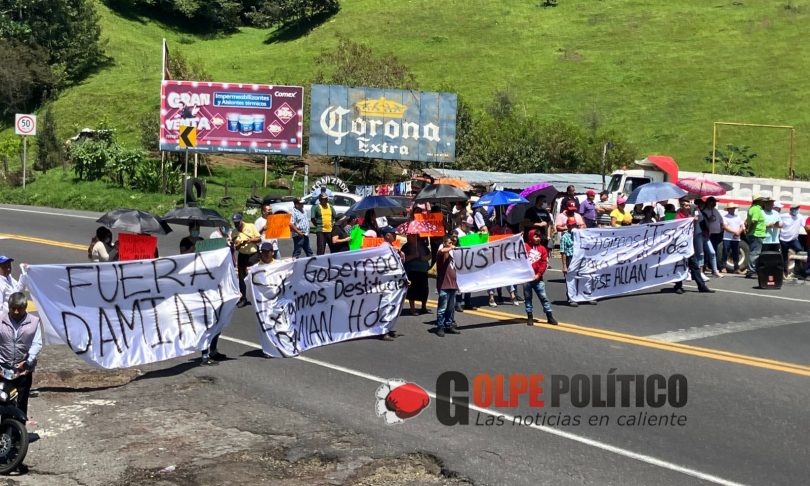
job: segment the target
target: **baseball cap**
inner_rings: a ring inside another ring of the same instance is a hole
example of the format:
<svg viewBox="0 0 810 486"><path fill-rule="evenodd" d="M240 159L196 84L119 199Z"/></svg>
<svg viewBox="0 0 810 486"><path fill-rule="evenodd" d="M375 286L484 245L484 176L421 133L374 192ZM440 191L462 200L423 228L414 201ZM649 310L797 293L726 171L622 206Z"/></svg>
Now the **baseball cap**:
<svg viewBox="0 0 810 486"><path fill-rule="evenodd" d="M275 249L273 243L269 241L266 241L261 244L259 248L261 252L270 251L274 251Z"/></svg>
<svg viewBox="0 0 810 486"><path fill-rule="evenodd" d="M593 190L590 190L590 189L586 191L586 196L595 196L596 194L597 193Z"/></svg>
<svg viewBox="0 0 810 486"><path fill-rule="evenodd" d="M566 205L566 209L569 210L573 209L574 211L576 208L576 204L572 201L568 201Z"/></svg>
<svg viewBox="0 0 810 486"><path fill-rule="evenodd" d="M241 213L234 213L233 217L232 218L233 222L237 222L235 223L241 222L243 218Z"/></svg>
<svg viewBox="0 0 810 486"><path fill-rule="evenodd" d="M795 201L791 203L790 204L789 208L800 208L801 206L799 202L795 202Z"/></svg>
<svg viewBox="0 0 810 486"><path fill-rule="evenodd" d="M784 207L785 207L782 203L778 201L774 201L774 206L773 204L774 209L780 209ZM769 198L768 200L770 200Z"/></svg>
<svg viewBox="0 0 810 486"><path fill-rule="evenodd" d="M3 255L1 256L0 257L0 264L4 264L5 263L14 261L14 259Z"/></svg>
<svg viewBox="0 0 810 486"><path fill-rule="evenodd" d="M626 198L622 197L621 197L617 199L617 204L625 204L626 202Z"/></svg>

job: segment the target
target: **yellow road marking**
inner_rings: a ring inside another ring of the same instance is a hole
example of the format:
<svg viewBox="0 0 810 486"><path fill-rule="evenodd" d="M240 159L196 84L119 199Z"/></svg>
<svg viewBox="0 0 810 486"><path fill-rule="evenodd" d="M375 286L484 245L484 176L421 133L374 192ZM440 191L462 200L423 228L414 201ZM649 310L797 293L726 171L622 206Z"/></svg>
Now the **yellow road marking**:
<svg viewBox="0 0 810 486"><path fill-rule="evenodd" d="M712 349L675 343L595 328L588 327L567 323L561 323L557 325L550 325L536 321L534 326L546 329L582 335L611 341L615 341L633 345L700 357L778 371L805 376L810 376L810 366L773 360ZM525 320L524 316L486 309L467 310L463 313L505 321L518 319ZM437 307L437 301L429 300L431 307Z"/></svg>
<svg viewBox="0 0 810 486"><path fill-rule="evenodd" d="M810 366L733 353L724 351L687 345L680 343L674 343L606 330L567 323L561 323L555 326L540 323L536 321L534 326L557 331L565 332L661 350L750 366L805 376L810 376ZM4 238L84 251L88 246L27 236L1 233L0 238ZM524 318L519 315L486 309L481 309L473 311L464 311L469 314L504 321ZM437 301L430 300L431 307L437 308Z"/></svg>
<svg viewBox="0 0 810 486"><path fill-rule="evenodd" d="M10 239L53 246L86 251L89 245L82 245L45 239L20 235L0 233L0 238Z"/></svg>

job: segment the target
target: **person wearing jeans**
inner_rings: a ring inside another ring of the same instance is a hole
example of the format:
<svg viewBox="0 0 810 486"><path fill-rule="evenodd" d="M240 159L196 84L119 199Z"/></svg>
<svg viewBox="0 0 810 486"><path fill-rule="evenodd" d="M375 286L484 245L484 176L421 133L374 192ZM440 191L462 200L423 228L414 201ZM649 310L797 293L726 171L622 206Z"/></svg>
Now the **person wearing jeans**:
<svg viewBox="0 0 810 486"><path fill-rule="evenodd" d="M747 223L747 232L750 236L749 241L749 247L748 270L745 276L747 278L753 278L757 271L757 263L762 250L763 243L767 231L764 213L762 207L763 203L770 198L759 195L755 195L752 202L752 205L748 212Z"/></svg>
<svg viewBox="0 0 810 486"><path fill-rule="evenodd" d="M293 258L298 258L302 252L308 257L313 255L310 245L310 240L309 236L310 228L310 223L303 209L304 203L303 199L297 199L294 203L294 207L291 218L290 225L294 249L292 254Z"/></svg>
<svg viewBox="0 0 810 486"><path fill-rule="evenodd" d="M460 333L454 325L455 300L458 289L456 275L456 271L452 257L452 251L455 247L452 235L448 235L443 238L443 242L437 253L437 286L439 294L436 327L436 335L443 338L445 334L458 334Z"/></svg>
<svg viewBox="0 0 810 486"><path fill-rule="evenodd" d="M740 246L741 236L744 231L744 225L742 220L736 213L738 206L734 203L730 203L726 205L726 213L723 217L723 253L721 261L724 268L730 253L733 263L733 272L738 273L740 269L739 265L740 261Z"/></svg>
<svg viewBox="0 0 810 486"><path fill-rule="evenodd" d="M524 292L525 308L527 315L527 325L534 326L532 295L532 290L536 293L542 305L547 318L548 324L554 325L558 324L552 313L551 303L546 294L543 277L548 265L548 252L542 244L542 238L539 230L530 230L528 234L526 246L529 261L534 272L534 279L530 282L524 283Z"/></svg>

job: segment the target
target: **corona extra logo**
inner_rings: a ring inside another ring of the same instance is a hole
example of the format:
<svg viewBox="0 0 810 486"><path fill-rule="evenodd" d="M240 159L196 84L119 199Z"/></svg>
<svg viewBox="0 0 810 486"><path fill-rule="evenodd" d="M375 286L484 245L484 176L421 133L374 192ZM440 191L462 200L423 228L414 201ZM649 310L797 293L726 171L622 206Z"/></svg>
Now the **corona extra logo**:
<svg viewBox="0 0 810 486"><path fill-rule="evenodd" d="M380 97L379 99L369 99L357 102L355 106L358 111L360 116L390 118L402 118L408 108L406 105Z"/></svg>

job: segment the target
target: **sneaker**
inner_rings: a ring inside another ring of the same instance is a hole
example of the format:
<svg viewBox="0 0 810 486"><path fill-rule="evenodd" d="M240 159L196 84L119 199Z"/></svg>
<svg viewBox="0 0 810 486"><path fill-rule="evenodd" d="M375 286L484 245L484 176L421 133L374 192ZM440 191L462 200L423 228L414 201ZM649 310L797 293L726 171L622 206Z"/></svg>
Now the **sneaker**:
<svg viewBox="0 0 810 486"><path fill-rule="evenodd" d="M492 307L498 307L498 305L494 300L490 300L489 302L489 306Z"/></svg>
<svg viewBox="0 0 810 486"><path fill-rule="evenodd" d="M701 275L703 279L704 282L707 282L711 280L711 278L705 275Z"/></svg>
<svg viewBox="0 0 810 486"><path fill-rule="evenodd" d="M573 301L568 301L568 306L571 307L577 307L580 305L577 302Z"/></svg>
<svg viewBox="0 0 810 486"><path fill-rule="evenodd" d="M684 292L683 288L676 288L674 291L675 293L680 295L684 293Z"/></svg>
<svg viewBox="0 0 810 486"><path fill-rule="evenodd" d="M394 341L394 337L391 336L387 333L380 336L380 339L384 341Z"/></svg>
<svg viewBox="0 0 810 486"><path fill-rule="evenodd" d="M445 330L442 328L437 328L436 332L434 333L439 337L444 337L445 335Z"/></svg>
<svg viewBox="0 0 810 486"><path fill-rule="evenodd" d="M511 301L512 305L516 306L520 306L521 304L521 302L516 299L514 299Z"/></svg>
<svg viewBox="0 0 810 486"><path fill-rule="evenodd" d="M201 360L200 365L207 366L215 366L219 364L217 361L215 361L209 357L210 358L205 358Z"/></svg>
<svg viewBox="0 0 810 486"><path fill-rule="evenodd" d="M453 334L457 335L460 334L460 330L457 327L453 326L448 328L444 331L448 334Z"/></svg>
<svg viewBox="0 0 810 486"><path fill-rule="evenodd" d="M460 306L455 306L455 312L463 313L464 311L464 309Z"/></svg>

